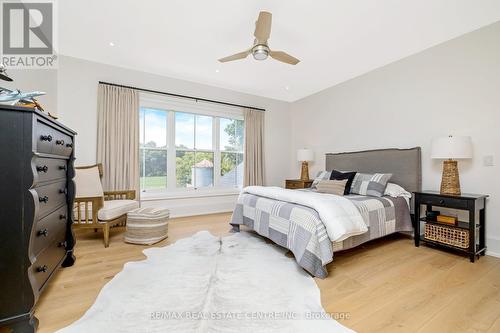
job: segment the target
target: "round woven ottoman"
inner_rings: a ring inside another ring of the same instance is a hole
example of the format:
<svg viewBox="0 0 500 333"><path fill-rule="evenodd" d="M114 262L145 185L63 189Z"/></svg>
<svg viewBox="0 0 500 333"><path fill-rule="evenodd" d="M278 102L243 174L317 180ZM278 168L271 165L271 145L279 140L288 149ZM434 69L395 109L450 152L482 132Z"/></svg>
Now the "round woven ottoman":
<svg viewBox="0 0 500 333"><path fill-rule="evenodd" d="M137 208L127 213L127 217L125 238L125 242L130 243L137 244L150 245L158 242L168 237L168 229L169 209L161 208L145 207L147 208Z"/></svg>

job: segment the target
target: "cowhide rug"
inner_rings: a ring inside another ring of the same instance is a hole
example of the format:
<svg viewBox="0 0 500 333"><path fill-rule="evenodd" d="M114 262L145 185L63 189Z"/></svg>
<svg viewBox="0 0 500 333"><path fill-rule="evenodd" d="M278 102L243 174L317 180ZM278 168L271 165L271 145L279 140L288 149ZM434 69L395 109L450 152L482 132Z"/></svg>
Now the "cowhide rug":
<svg viewBox="0 0 500 333"><path fill-rule="evenodd" d="M122 270L102 289L95 302L82 318L59 332L221 332L353 332L328 316L321 305L319 289L313 279L296 264L295 260L284 255L285 250L273 244L267 243L254 234L243 232L220 238L212 235L206 231L202 231L189 238L183 239L167 247L145 249L146 260L126 263Z"/></svg>

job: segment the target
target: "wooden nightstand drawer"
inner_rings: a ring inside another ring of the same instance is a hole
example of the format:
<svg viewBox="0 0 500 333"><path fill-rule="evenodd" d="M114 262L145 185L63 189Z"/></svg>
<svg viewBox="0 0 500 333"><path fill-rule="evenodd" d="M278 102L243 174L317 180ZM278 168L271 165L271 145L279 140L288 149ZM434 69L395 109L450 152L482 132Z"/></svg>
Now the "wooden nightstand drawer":
<svg viewBox="0 0 500 333"><path fill-rule="evenodd" d="M302 189L311 187L313 180L306 181L300 180L286 180L285 187L288 189Z"/></svg>
<svg viewBox="0 0 500 333"><path fill-rule="evenodd" d="M419 202L422 204L452 208L463 209L468 209L468 200L463 199L459 198L444 197L432 195L423 195L419 194Z"/></svg>

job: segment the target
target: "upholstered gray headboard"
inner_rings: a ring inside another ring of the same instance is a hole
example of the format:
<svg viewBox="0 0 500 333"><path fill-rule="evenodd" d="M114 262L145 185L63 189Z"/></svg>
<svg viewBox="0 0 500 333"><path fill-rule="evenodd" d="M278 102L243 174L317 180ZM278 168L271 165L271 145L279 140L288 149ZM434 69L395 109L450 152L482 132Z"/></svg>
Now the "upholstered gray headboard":
<svg viewBox="0 0 500 333"><path fill-rule="evenodd" d="M410 192L421 190L421 147L407 149L384 149L339 153L326 153L326 170L331 170L354 171L366 173L393 173L390 182L398 184Z"/></svg>

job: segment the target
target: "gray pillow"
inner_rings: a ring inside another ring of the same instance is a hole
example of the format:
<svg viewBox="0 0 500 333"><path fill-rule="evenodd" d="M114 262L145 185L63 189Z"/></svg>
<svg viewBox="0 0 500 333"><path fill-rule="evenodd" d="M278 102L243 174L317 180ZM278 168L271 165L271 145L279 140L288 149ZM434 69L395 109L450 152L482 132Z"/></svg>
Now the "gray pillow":
<svg viewBox="0 0 500 333"><path fill-rule="evenodd" d="M318 183L322 180L329 180L331 175L331 171L319 171L310 188L312 189L316 189Z"/></svg>
<svg viewBox="0 0 500 333"><path fill-rule="evenodd" d="M355 176L352 184L350 193L355 194L380 197L383 196L385 190L388 182L392 176L392 174L385 174L379 173L371 174L361 173L357 173Z"/></svg>

